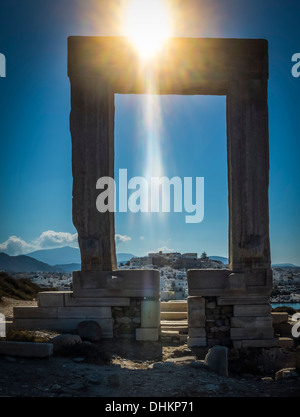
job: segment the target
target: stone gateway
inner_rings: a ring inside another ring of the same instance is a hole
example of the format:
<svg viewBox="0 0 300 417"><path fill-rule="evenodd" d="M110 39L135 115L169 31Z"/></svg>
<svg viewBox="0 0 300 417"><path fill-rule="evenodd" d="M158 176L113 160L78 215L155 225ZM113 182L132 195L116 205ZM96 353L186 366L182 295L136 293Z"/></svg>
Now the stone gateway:
<svg viewBox="0 0 300 417"><path fill-rule="evenodd" d="M140 326L134 330L137 340L158 340L160 323L159 318L159 272L155 270L117 270L115 238L114 212L99 213L95 203L99 193L95 186L98 179L104 177L114 178L114 94L140 94L145 93L187 95L225 95L227 100L227 135L229 230L229 270L188 270L189 346L199 345L210 347L217 344L239 348L252 346L261 347L278 345L278 340L274 338L269 301L272 284L270 261L268 189L269 183L268 94L268 45L266 40L254 39L217 39L171 38L163 51L157 55L152 64L154 83L151 91L140 68L138 54L125 37L70 37L68 41L68 73L71 85L71 106L70 125L72 141L73 202L73 221L77 230L82 262L81 271L73 272L73 293L40 293L38 309L15 310L15 324L19 326L42 326L67 331L75 330L80 321L93 320L99 323L104 337L114 337L112 310L120 307L122 317L133 312L140 315ZM147 320L143 319L143 311L147 311ZM146 307L151 302L151 311Z"/></svg>

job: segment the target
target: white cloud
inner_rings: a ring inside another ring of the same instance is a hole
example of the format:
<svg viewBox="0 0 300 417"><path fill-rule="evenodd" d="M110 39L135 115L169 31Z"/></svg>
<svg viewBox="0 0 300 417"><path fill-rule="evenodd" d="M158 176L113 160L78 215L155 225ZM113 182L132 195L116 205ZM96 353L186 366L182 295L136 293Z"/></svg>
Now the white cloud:
<svg viewBox="0 0 300 417"><path fill-rule="evenodd" d="M117 234L116 233L115 238L116 245L120 245L118 244L123 243L131 240L131 237L124 235Z"/></svg>
<svg viewBox="0 0 300 417"><path fill-rule="evenodd" d="M2 243L0 243L0 252L4 252L8 254L13 256L15 255L24 254L34 250L35 249L34 245L29 244L20 238L16 236L10 236L9 239Z"/></svg>
<svg viewBox="0 0 300 417"><path fill-rule="evenodd" d="M16 236L12 236L8 238L4 243L0 243L0 252L4 252L10 255L14 256L23 254L27 254L36 250L49 249L57 248L65 246L78 247L78 233L57 232L49 230L44 232L36 239L30 242L27 242L20 238ZM115 234L116 245L130 241L132 238L126 235Z"/></svg>
<svg viewBox="0 0 300 417"><path fill-rule="evenodd" d="M140 240L144 240L144 236L140 236Z"/></svg>
<svg viewBox="0 0 300 417"><path fill-rule="evenodd" d="M172 248L166 247L168 246L164 246L162 247L155 249L157 250L151 251L149 252L153 253L153 252L155 253L160 252L158 251L167 252L172 252L176 251Z"/></svg>
<svg viewBox="0 0 300 417"><path fill-rule="evenodd" d="M0 243L0 252L4 252L10 255L17 255L26 254L37 250L44 249L49 249L61 247L65 246L78 247L77 237L77 233L72 234L65 232L55 232L50 230L44 232L36 239L31 242L27 242L20 238L16 236L10 236L9 239L2 243Z"/></svg>
<svg viewBox="0 0 300 417"><path fill-rule="evenodd" d="M78 237L77 233L72 234L67 232L56 232L49 230L44 232L40 235L40 236L35 242L35 246L39 248L40 249L46 249L65 246L78 247L78 243L77 239Z"/></svg>

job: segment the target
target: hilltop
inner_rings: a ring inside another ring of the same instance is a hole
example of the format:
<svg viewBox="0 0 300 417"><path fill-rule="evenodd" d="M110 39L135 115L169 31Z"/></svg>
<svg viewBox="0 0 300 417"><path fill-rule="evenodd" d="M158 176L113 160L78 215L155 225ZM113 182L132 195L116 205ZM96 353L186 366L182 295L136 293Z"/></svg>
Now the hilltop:
<svg viewBox="0 0 300 417"><path fill-rule="evenodd" d="M33 283L28 279L23 278L19 279L16 279L3 272L0 272L0 302L4 296L5 297L11 298L19 300L31 300L37 297L37 293L43 290L37 285Z"/></svg>

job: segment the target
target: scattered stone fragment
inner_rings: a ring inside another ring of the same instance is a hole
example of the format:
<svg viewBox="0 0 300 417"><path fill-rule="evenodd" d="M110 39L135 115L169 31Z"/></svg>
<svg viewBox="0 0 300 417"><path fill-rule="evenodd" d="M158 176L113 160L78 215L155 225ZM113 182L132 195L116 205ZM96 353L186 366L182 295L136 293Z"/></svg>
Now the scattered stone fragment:
<svg viewBox="0 0 300 417"><path fill-rule="evenodd" d="M82 343L82 341L79 335L67 334L62 334L58 336L57 336L50 340L53 345L53 349L54 353L57 353L63 349L67 347L72 346L76 344Z"/></svg>
<svg viewBox="0 0 300 417"><path fill-rule="evenodd" d="M215 346L210 349L205 357L205 363L208 367L211 370L217 373L218 375L223 376L228 376L228 351L227 347L223 346Z"/></svg>
<svg viewBox="0 0 300 417"><path fill-rule="evenodd" d="M275 380L285 379L296 378L298 377L298 373L297 373L295 368L285 368L276 372L275 376Z"/></svg>
<svg viewBox="0 0 300 417"><path fill-rule="evenodd" d="M271 377L265 377L261 378L261 381L266 382L272 382L273 380L273 378Z"/></svg>
<svg viewBox="0 0 300 417"><path fill-rule="evenodd" d="M102 336L102 331L100 325L95 321L91 320L89 321L83 321L79 323L77 327L77 331L79 335L82 339L85 339L91 342L97 342L101 340Z"/></svg>

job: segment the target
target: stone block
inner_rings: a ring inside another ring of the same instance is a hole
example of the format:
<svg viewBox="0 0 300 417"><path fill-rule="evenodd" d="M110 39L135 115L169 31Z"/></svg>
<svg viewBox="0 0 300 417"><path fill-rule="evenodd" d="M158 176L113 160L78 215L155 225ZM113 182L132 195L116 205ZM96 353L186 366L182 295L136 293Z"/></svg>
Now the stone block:
<svg viewBox="0 0 300 417"><path fill-rule="evenodd" d="M0 355L15 356L19 357L34 358L49 358L53 353L53 345L50 343L38 343L24 342L4 341L0 341Z"/></svg>
<svg viewBox="0 0 300 417"><path fill-rule="evenodd" d="M210 349L205 357L205 363L211 371L212 371L218 374L218 375L228 377L228 349L224 346L214 346L214 347Z"/></svg>
<svg viewBox="0 0 300 417"><path fill-rule="evenodd" d="M193 297L189 296L188 299L188 323L189 327L197 328L201 327L205 327L205 299L202 297Z"/></svg>
<svg viewBox="0 0 300 417"><path fill-rule="evenodd" d="M206 269L200 270L196 269L192 269L187 271L187 276L189 292L189 296L213 296L222 295L222 294L226 288L228 278L231 272L231 271L224 269Z"/></svg>
<svg viewBox="0 0 300 417"><path fill-rule="evenodd" d="M73 296L73 292L65 293L64 294L64 305L67 307L99 307L126 306L130 306L130 298L121 297L117 298L117 297L94 298L82 298L84 297L79 298Z"/></svg>
<svg viewBox="0 0 300 417"><path fill-rule="evenodd" d="M102 336L102 330L100 326L97 322L90 320L88 321L82 321L78 324L77 329L78 335L83 339L85 339L91 342L97 342L101 340Z"/></svg>
<svg viewBox="0 0 300 417"><path fill-rule="evenodd" d="M152 328L159 327L160 325L160 303L159 301L151 300L142 300L141 303L141 327L144 328Z"/></svg>
<svg viewBox="0 0 300 417"><path fill-rule="evenodd" d="M71 318L77 318L81 319L92 318L111 318L111 307L14 307L14 318L17 319L50 319Z"/></svg>
<svg viewBox="0 0 300 417"><path fill-rule="evenodd" d="M58 308L60 307L34 307L30 306L24 307L18 307L18 306L13 308L13 313L14 319L41 319L54 318L52 319L58 318ZM59 308L63 308L65 307L61 307Z"/></svg>
<svg viewBox="0 0 300 417"><path fill-rule="evenodd" d="M286 323L288 320L288 313L286 312L271 312L271 316L272 318L273 324L277 324Z"/></svg>
<svg viewBox="0 0 300 417"><path fill-rule="evenodd" d="M79 335L71 334L61 334L51 339L51 342L53 346L53 349L54 353L58 353L60 351L75 345L83 343L82 342L81 338Z"/></svg>
<svg viewBox="0 0 300 417"><path fill-rule="evenodd" d="M228 286L228 290L233 293L244 293L246 289L246 278L244 273L231 273L228 278L227 284Z"/></svg>
<svg viewBox="0 0 300 417"><path fill-rule="evenodd" d="M237 317L244 317L251 316L249 317L258 316L258 317L265 316L270 316L271 310L271 306L269 305L234 305L234 316Z"/></svg>
<svg viewBox="0 0 300 417"><path fill-rule="evenodd" d="M218 297L217 301L218 305L224 306L229 305L249 305L268 304L269 302L269 297L265 296L257 295L243 295L241 296L230 296Z"/></svg>
<svg viewBox="0 0 300 417"><path fill-rule="evenodd" d="M127 297L131 298L138 297L154 297L159 298L160 286L160 275L158 270L119 270L115 271L73 271L73 293L74 297L94 298L113 297ZM112 284L113 279L117 280L115 285Z"/></svg>
<svg viewBox="0 0 300 417"><path fill-rule="evenodd" d="M247 290L250 292L258 289L259 288L272 288L272 271L265 269L260 269L262 270L256 269L258 270L252 270L251 272L245 273L246 277L246 282ZM270 274L271 271L271 276Z"/></svg>
<svg viewBox="0 0 300 417"><path fill-rule="evenodd" d="M69 294L72 292L68 292L51 291L47 292L42 292L38 293L38 306L41 307L60 307L64 306L64 298L65 294Z"/></svg>
<svg viewBox="0 0 300 417"><path fill-rule="evenodd" d="M99 318L110 318L112 317L111 308L109 307L61 307L63 308L58 307L58 318L76 318L80 319Z"/></svg>
<svg viewBox="0 0 300 417"><path fill-rule="evenodd" d="M206 338L206 333L205 328L195 328L189 327L188 330L188 336L191 338Z"/></svg>
<svg viewBox="0 0 300 417"><path fill-rule="evenodd" d="M237 328L231 328L230 333L230 338L233 340L241 340L262 339L272 339L274 336L274 331L272 327L268 326L269 327L259 327L251 328L253 327Z"/></svg>
<svg viewBox="0 0 300 417"><path fill-rule="evenodd" d="M71 333L76 331L79 323L85 320L78 318L71 318L49 319L23 319L19 318L14 320L13 328L25 329L32 330L53 330L62 333ZM113 319L107 319L91 318L99 324L101 328L103 338L113 338Z"/></svg>
<svg viewBox="0 0 300 417"><path fill-rule="evenodd" d="M124 286L124 278L116 275L112 273L113 274L108 274L108 276L106 278L106 287L107 289L116 290L123 290Z"/></svg>
<svg viewBox="0 0 300 417"><path fill-rule="evenodd" d="M270 327L272 324L272 318L270 317L232 317L230 320L231 324L231 327L235 328L252 327Z"/></svg>
<svg viewBox="0 0 300 417"><path fill-rule="evenodd" d="M187 346L190 347L205 347L207 345L207 341L206 338L194 338L188 337L187 342Z"/></svg>
<svg viewBox="0 0 300 417"><path fill-rule="evenodd" d="M136 340L139 341L158 341L159 331L159 329L157 328L140 328L136 329Z"/></svg>

